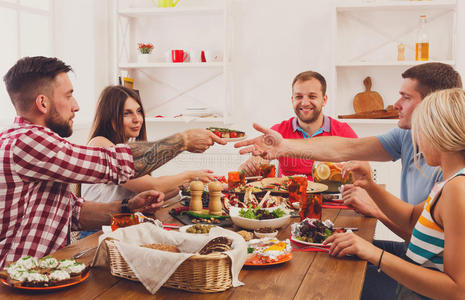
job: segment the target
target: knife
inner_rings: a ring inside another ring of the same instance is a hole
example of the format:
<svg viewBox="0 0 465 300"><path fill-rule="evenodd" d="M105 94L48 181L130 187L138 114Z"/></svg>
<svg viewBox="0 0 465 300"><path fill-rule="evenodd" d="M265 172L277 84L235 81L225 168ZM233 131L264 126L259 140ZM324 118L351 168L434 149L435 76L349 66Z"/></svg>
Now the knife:
<svg viewBox="0 0 465 300"><path fill-rule="evenodd" d="M90 248L82 251L78 253L73 256L74 259L77 259L81 257L87 253L91 251L96 249L98 247L92 247L94 248Z"/></svg>
<svg viewBox="0 0 465 300"><path fill-rule="evenodd" d="M162 224L163 228L180 229L179 228L181 227L178 225L174 225Z"/></svg>
<svg viewBox="0 0 465 300"><path fill-rule="evenodd" d="M333 227L334 230L345 230L345 231L349 230L353 231L357 231L360 230L356 227Z"/></svg>

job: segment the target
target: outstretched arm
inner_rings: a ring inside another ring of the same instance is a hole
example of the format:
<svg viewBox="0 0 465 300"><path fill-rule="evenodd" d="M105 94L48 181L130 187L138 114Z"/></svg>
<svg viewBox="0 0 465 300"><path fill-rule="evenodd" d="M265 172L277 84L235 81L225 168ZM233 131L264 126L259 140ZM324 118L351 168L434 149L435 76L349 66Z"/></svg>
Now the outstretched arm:
<svg viewBox="0 0 465 300"><path fill-rule="evenodd" d="M254 128L264 134L256 138L239 142L234 145L236 148L243 147L240 151L241 154L251 153L256 156L260 156L266 159L273 159L286 156L312 160L325 161L343 161L354 160L377 161L387 161L392 160L392 156L387 152L379 141L377 137L356 138L358 139L333 136L321 137L309 139L283 139L280 134L270 129L267 129L257 124L253 124Z"/></svg>
<svg viewBox="0 0 465 300"><path fill-rule="evenodd" d="M184 151L199 153L203 152L216 142L220 144L226 144L226 142L207 129L192 129L181 133L175 134L166 138L153 142L140 142L130 143L129 146L131 148L133 156L135 172L135 177L139 177L148 174L166 163Z"/></svg>

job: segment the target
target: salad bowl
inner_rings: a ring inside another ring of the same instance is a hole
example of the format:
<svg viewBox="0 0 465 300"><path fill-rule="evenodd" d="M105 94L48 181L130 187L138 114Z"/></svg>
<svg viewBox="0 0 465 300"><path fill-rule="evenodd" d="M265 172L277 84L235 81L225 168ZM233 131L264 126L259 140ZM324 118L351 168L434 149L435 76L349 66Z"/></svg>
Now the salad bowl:
<svg viewBox="0 0 465 300"><path fill-rule="evenodd" d="M284 211L284 215L278 218L261 220L242 217L240 214L241 208L235 207L231 207L229 212L232 222L236 225L242 228L246 229L253 230L265 227L278 228L282 227L286 225L290 222L290 216L289 212L285 209L279 207L267 208L263 209L272 212L277 209L280 209Z"/></svg>

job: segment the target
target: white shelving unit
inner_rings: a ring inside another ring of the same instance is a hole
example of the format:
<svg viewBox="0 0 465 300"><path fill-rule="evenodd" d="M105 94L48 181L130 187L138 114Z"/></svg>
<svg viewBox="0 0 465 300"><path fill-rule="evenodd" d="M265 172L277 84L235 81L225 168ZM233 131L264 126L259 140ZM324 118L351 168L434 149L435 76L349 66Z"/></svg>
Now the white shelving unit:
<svg viewBox="0 0 465 300"><path fill-rule="evenodd" d="M428 21L428 35L430 39L430 61L440 62L455 65L455 27L456 0L433 0L429 1L387 0L368 1L358 0L340 0L335 2L334 16L334 78L335 86L333 92L337 101L332 102L334 115L353 114L353 97L358 93L364 91L363 80L366 76L371 76L373 84L372 90L379 92L383 98L385 107L392 104L399 98L398 93L401 81L401 73L410 67L426 61L414 61L416 31L420 14L426 14ZM370 124L389 127L394 127L398 120L364 120L342 119L351 124ZM400 42L405 44L406 61L397 61L397 46Z"/></svg>
<svg viewBox="0 0 465 300"><path fill-rule="evenodd" d="M193 122L225 124L231 122L232 102L233 97L231 67L231 54L232 18L230 14L230 0L213 1L181 1L176 8L145 7L148 3L136 0L120 0L115 3L113 11L114 69L115 84L119 75L125 72L135 80L135 88L139 90L144 106L148 123L189 123ZM200 57L201 50L213 52L220 58L215 61L174 63L167 60L172 49L181 49ZM185 113L187 108L206 108L217 116L210 118L194 118L189 116L178 118L173 117ZM137 43L150 43L155 46L148 62L137 62ZM162 114L165 118L154 118Z"/></svg>

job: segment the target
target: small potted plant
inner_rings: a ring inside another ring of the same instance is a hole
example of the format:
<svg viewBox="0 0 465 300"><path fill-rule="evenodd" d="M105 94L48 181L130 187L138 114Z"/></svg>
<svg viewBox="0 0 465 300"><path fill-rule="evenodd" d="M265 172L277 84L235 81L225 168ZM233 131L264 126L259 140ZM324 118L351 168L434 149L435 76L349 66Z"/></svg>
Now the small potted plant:
<svg viewBox="0 0 465 300"><path fill-rule="evenodd" d="M149 55L152 51L154 48L153 44L151 43L138 43L139 58L139 62L147 63L149 60Z"/></svg>

